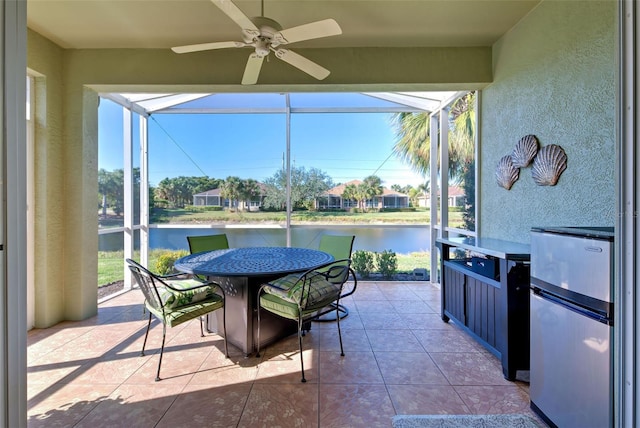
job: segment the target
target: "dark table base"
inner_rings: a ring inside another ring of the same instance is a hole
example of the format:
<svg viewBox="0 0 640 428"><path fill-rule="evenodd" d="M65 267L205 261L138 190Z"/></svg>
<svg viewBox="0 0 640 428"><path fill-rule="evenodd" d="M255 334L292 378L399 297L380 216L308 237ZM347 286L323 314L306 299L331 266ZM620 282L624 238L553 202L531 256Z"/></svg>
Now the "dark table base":
<svg viewBox="0 0 640 428"><path fill-rule="evenodd" d="M264 283L277 277L209 277L209 279L220 283L224 288L226 295L226 326L228 343L238 347L246 355L256 352L257 338L257 295L259 287ZM261 349L267 345L297 332L297 324L293 321L277 316L263 309L261 313ZM222 311L216 311L216 316L209 317L208 330L222 334Z"/></svg>

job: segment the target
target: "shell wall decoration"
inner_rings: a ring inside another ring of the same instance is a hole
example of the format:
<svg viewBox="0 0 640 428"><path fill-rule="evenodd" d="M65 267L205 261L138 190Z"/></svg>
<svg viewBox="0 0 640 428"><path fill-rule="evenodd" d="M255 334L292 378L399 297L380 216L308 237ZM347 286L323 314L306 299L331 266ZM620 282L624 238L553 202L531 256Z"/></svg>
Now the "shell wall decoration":
<svg viewBox="0 0 640 428"><path fill-rule="evenodd" d="M536 156L539 147L537 138L533 135L527 135L519 140L514 149L511 155L514 167L519 168L529 166Z"/></svg>
<svg viewBox="0 0 640 428"><path fill-rule="evenodd" d="M558 145L553 144L544 147L540 150L534 160L532 170L532 178L537 185L544 186L554 186L557 182L560 176L567 166L567 156L563 149Z"/></svg>
<svg viewBox="0 0 640 428"><path fill-rule="evenodd" d="M567 167L567 157L565 151L558 145L553 144L540 148L537 136L529 134L521 138L515 146L511 155L503 156L499 161L496 168L496 180L499 186L509 190L519 178L520 168L526 167L532 164L532 177L534 182L540 186L552 186L556 185L560 176Z"/></svg>
<svg viewBox="0 0 640 428"><path fill-rule="evenodd" d="M511 156L507 155L502 157L499 161L496 170L496 178L498 185L508 190L511 188L514 183L518 180L519 176L519 168L514 167Z"/></svg>

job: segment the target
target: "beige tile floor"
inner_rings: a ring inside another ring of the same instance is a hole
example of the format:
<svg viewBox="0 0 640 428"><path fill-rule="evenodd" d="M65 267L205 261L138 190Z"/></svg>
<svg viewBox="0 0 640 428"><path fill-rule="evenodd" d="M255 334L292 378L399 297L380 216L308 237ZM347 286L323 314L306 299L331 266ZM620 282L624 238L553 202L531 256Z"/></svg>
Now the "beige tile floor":
<svg viewBox="0 0 640 428"><path fill-rule="evenodd" d="M155 320L144 358L140 353L146 323L140 290L134 290L99 304L98 316L81 322L65 322L48 329L35 329L28 333L28 427L391 427L391 417L398 414L463 414L532 413L529 408L528 383L503 379L499 361L452 323L441 322L439 288L425 282L361 282L355 294L344 300L351 313L342 322L345 356L340 358L336 323L313 323L312 330L304 339L307 383L300 383L299 354L295 335L268 347L259 358L247 357L230 345L231 359L224 359L222 339L214 333L201 338L197 321L168 330L160 383L154 381L162 328Z"/></svg>

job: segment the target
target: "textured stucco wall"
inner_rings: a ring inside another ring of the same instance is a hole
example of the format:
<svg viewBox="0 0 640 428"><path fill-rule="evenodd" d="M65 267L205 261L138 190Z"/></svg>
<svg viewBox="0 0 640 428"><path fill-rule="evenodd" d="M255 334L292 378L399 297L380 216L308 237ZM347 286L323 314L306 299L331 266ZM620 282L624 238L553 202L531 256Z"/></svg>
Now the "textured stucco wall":
<svg viewBox="0 0 640 428"><path fill-rule="evenodd" d="M34 188L34 273L35 293L34 297L35 327L47 327L64 320L81 320L97 313L97 224L95 199L97 190L97 93L79 86L68 85L67 52L34 32L28 30L28 46L27 61L29 69L36 73L36 125L33 168Z"/></svg>
<svg viewBox="0 0 640 428"><path fill-rule="evenodd" d="M531 226L560 225L613 225L615 218L615 70L616 1L568 1L550 0L542 3L497 43L493 48L494 82L482 92L480 139L481 178L480 193L481 236L528 243ZM537 135L541 145L557 144L563 147L568 157L567 167L556 186L536 186L531 177L531 167L521 169L520 178L509 191L497 186L495 178L496 164L502 156L510 154L518 140L528 134Z"/></svg>
<svg viewBox="0 0 640 428"><path fill-rule="evenodd" d="M62 77L63 63L63 49L34 33L28 32L28 67L36 76L36 94L34 164L32 168L28 167L27 171L33 173L34 187L34 237L34 306L34 325L39 328L48 327L64 319L65 292L64 288L67 278L65 274L64 215L64 171L63 154L64 150L63 135L63 81Z"/></svg>

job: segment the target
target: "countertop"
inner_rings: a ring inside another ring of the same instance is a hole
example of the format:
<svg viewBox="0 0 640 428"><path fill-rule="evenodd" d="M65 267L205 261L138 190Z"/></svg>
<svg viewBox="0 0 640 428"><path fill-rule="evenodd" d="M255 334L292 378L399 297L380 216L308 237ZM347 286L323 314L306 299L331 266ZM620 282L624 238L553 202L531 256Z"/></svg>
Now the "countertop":
<svg viewBox="0 0 640 428"><path fill-rule="evenodd" d="M533 227L531 232L552 233L583 237L613 241L614 237L614 227L603 227L581 226L573 227L564 226L560 227Z"/></svg>
<svg viewBox="0 0 640 428"><path fill-rule="evenodd" d="M508 241L489 238L457 237L455 238L437 238L436 242L450 246L463 248L468 250L502 259L517 260L530 260L530 245Z"/></svg>

